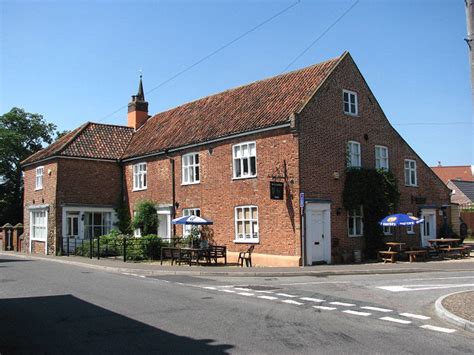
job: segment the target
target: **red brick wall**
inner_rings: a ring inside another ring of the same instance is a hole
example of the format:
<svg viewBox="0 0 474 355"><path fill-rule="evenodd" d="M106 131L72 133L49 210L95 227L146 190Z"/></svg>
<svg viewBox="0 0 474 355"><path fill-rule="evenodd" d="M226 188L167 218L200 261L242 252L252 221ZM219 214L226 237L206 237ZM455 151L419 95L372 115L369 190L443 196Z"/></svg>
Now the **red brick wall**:
<svg viewBox="0 0 474 355"><path fill-rule="evenodd" d="M23 250L28 250L29 244L30 223L28 206L45 204L49 205L48 220L48 253L52 254L56 253L56 246L61 235L62 211L62 204L111 205L117 205L120 196L121 182L121 169L117 162L96 161L73 159L59 159L46 164L36 164L25 168L25 195L24 204L25 208L24 221L24 239ZM35 191L36 166L44 166L43 189ZM38 242L32 244L32 253L42 249L41 253L44 253L44 243Z"/></svg>
<svg viewBox="0 0 474 355"><path fill-rule="evenodd" d="M346 145L349 140L358 141L361 145L362 167L375 168L375 145L382 145L389 148L389 167L398 179L401 198L399 212L418 212L419 206L412 202L412 196L426 197L426 204L449 204L448 190L442 182L398 134L391 126L352 60L350 56L346 56L322 86L317 94L303 110L298 118L300 137L300 184L307 197L328 199L332 201L331 219L332 239L339 239L341 247L349 249L363 248L364 238L358 237L348 237L347 222L347 215L342 202L342 193L344 185L344 173L346 165ZM359 112L358 118L343 114L343 89L358 92ZM416 160L417 164L418 187L407 187L404 183L404 161L407 158ZM418 232L415 236L405 237L411 242L415 241L419 245ZM340 175L339 179L335 179L333 175L336 171ZM338 216L335 211L342 208L342 213ZM437 215L437 221L441 223L441 217ZM368 139L363 138L366 133Z"/></svg>
<svg viewBox="0 0 474 355"><path fill-rule="evenodd" d="M146 191L132 192L132 164L128 163L125 168L126 184L131 214L138 200L149 199L157 203L172 203L171 169L169 159L175 160L176 190L176 201L180 204L175 214L181 217L183 208L200 208L202 216L214 221L213 229L215 242L220 245L226 245L230 251L240 251L248 248L248 244L237 244L233 242L235 233L234 220L234 207L241 205L258 205L260 242L255 248L256 253L274 254L294 256L300 254L300 221L298 211L298 166L297 139L287 130L280 130L210 145L173 154L169 158L159 157L147 159L147 171L148 187ZM256 140L257 158L257 178L232 180L232 144ZM199 152L200 160L200 183L193 185L181 185L181 155L190 152ZM269 184L273 176L282 176L286 162L287 178L274 180L284 182L288 188L283 201L270 199ZM182 233L181 227L177 227L177 235Z"/></svg>
<svg viewBox="0 0 474 355"><path fill-rule="evenodd" d="M25 174L24 179L24 234L22 250L29 251L30 223L30 211L28 207L35 205L49 205L48 220L48 253L55 254L56 229L51 227L56 225L56 193L58 170L58 165L56 161L52 161L42 164L38 164L27 166L24 170ZM44 166L43 189L35 191L36 167ZM32 251L42 249L39 253L44 253L44 242L32 243L37 246L32 245Z"/></svg>

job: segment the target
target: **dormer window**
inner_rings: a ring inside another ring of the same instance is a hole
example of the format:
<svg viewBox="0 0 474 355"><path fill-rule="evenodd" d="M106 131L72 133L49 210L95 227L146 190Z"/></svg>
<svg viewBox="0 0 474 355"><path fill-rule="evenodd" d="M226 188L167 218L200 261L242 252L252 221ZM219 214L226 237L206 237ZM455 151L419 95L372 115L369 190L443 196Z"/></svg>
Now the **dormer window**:
<svg viewBox="0 0 474 355"><path fill-rule="evenodd" d="M343 99L344 113L349 115L356 116L358 115L358 106L357 93L352 91L344 90L343 91Z"/></svg>
<svg viewBox="0 0 474 355"><path fill-rule="evenodd" d="M43 183L44 167L42 166L36 168L36 173L35 186L35 190L41 190L43 187Z"/></svg>

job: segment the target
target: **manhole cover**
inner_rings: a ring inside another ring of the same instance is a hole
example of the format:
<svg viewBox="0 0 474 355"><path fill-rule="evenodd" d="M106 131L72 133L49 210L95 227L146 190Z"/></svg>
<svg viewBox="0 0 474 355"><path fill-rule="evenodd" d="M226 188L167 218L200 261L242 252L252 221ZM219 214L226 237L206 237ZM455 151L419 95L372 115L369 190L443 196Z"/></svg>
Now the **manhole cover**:
<svg viewBox="0 0 474 355"><path fill-rule="evenodd" d="M278 290L282 288L272 286L254 285L249 285L247 286L239 286L237 287L243 288L247 288L252 290L265 291Z"/></svg>

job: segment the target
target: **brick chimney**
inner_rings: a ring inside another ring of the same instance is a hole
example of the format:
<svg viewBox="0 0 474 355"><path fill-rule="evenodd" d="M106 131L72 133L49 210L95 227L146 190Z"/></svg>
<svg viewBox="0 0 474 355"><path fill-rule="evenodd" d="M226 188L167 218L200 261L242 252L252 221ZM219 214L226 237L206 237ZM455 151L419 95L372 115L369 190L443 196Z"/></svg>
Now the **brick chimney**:
<svg viewBox="0 0 474 355"><path fill-rule="evenodd" d="M136 130L140 128L147 120L149 116L148 115L148 103L145 99L144 94L142 80L142 75L140 75L139 89L137 95L132 95L132 99L128 106L128 126L132 127Z"/></svg>

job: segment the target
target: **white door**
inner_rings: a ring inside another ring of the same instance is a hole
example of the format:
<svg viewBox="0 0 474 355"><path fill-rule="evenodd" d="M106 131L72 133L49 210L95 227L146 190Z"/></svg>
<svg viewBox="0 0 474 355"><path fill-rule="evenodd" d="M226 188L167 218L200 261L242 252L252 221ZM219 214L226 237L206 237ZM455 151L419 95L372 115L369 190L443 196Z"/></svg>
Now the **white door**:
<svg viewBox="0 0 474 355"><path fill-rule="evenodd" d="M323 262L327 263L331 263L331 246L330 223L330 207L329 203L320 203L316 204L306 204L306 244L307 264L311 265L315 263L319 263Z"/></svg>
<svg viewBox="0 0 474 355"><path fill-rule="evenodd" d="M421 246L425 247L430 245L428 241L430 239L437 239L436 232L436 211L433 209L423 209L421 215L424 220L420 228L421 234Z"/></svg>
<svg viewBox="0 0 474 355"><path fill-rule="evenodd" d="M79 215L76 211L72 213L66 213L66 237L63 241L63 250L67 250L69 244L69 252L73 252L78 241L76 239L79 235Z"/></svg>
<svg viewBox="0 0 474 355"><path fill-rule="evenodd" d="M171 210L168 208L159 208L157 212L158 214L158 237L159 237L165 240L170 240L171 238Z"/></svg>

